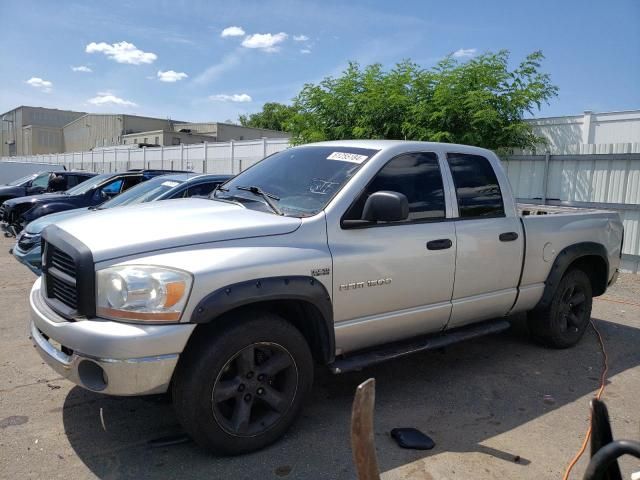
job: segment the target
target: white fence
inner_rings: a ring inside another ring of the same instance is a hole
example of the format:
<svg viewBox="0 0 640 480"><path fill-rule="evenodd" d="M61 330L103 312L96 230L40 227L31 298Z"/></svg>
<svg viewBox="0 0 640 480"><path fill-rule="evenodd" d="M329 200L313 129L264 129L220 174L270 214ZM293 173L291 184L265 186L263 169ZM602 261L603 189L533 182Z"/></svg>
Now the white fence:
<svg viewBox="0 0 640 480"><path fill-rule="evenodd" d="M515 156L507 157L503 161L514 192L519 201L604 209L617 211L621 216L625 229L625 239L623 249L623 269L637 273L640 269L640 153L611 153L588 155L559 155Z"/></svg>
<svg viewBox="0 0 640 480"><path fill-rule="evenodd" d="M618 149L611 148L607 154L557 155L522 155L506 157L503 161L515 194L519 201L607 209L619 212L623 220L625 228L625 241L623 251L623 266L626 271L640 272L640 153L629 153L630 147ZM289 147L289 139L266 139L220 143L207 143L166 147L135 149L116 148L84 152L17 157L4 157L0 160L5 160L63 165L68 169L81 169L99 172L121 171L136 168L187 170L205 173L237 174L266 156Z"/></svg>
<svg viewBox="0 0 640 480"><path fill-rule="evenodd" d="M182 144L177 146L134 149L113 148L92 151L26 156L2 157L0 161L8 161L34 163L49 163L57 165L63 165L68 169L78 169L99 172L111 172L132 169L163 169L186 170L202 173L237 174L268 155L289 148L289 140L285 138L280 139L264 138L259 140L223 142L219 143Z"/></svg>

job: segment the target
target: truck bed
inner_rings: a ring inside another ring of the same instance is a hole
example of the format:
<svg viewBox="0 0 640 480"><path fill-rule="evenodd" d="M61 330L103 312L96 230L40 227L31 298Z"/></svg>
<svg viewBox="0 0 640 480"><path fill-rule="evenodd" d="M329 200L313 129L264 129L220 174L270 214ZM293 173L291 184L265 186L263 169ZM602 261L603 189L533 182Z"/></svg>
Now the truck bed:
<svg viewBox="0 0 640 480"><path fill-rule="evenodd" d="M583 214L596 213L611 213L610 211L599 209L585 208L581 208L565 206L544 205L524 203L517 203L517 211L520 216L551 215Z"/></svg>

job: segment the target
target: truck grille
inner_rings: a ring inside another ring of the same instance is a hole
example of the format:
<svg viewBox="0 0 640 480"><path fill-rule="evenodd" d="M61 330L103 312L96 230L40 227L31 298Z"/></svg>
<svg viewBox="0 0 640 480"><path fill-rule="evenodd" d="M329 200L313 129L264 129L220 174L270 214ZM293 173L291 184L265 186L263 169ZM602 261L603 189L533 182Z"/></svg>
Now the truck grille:
<svg viewBox="0 0 640 480"><path fill-rule="evenodd" d="M58 313L69 320L95 317L95 267L93 257L90 250L76 238L54 225L49 225L42 233L42 263L43 281L45 288L45 302Z"/></svg>
<svg viewBox="0 0 640 480"><path fill-rule="evenodd" d="M49 243L46 246L46 280L48 297L56 299L75 311L78 309L76 279L76 268L74 260L71 256Z"/></svg>
<svg viewBox="0 0 640 480"><path fill-rule="evenodd" d="M52 294L52 296L66 305L73 310L77 310L77 292L75 286L67 284L66 282L50 274L47 280L48 291Z"/></svg>
<svg viewBox="0 0 640 480"><path fill-rule="evenodd" d="M51 260L50 267L53 267L71 277L75 280L76 272L76 268L75 263L71 256L60 250L51 245L48 246L53 250L50 253L50 258Z"/></svg>

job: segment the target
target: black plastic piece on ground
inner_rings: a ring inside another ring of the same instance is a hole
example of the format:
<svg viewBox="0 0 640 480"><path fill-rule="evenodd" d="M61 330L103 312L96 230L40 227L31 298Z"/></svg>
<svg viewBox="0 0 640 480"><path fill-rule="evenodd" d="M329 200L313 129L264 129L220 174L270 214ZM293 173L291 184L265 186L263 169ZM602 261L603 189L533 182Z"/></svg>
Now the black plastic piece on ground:
<svg viewBox="0 0 640 480"><path fill-rule="evenodd" d="M344 373L357 370L389 360L407 355L416 352L438 349L463 341L489 334L500 332L509 328L510 324L507 320L499 319L466 326L435 335L425 336L383 345L374 349L369 349L361 352L357 352L347 357L336 359L329 367L334 374Z"/></svg>
<svg viewBox="0 0 640 480"><path fill-rule="evenodd" d="M393 428L390 433L392 438L395 439L399 446L403 448L421 450L429 450L435 447L435 442L428 436L422 432L414 428Z"/></svg>

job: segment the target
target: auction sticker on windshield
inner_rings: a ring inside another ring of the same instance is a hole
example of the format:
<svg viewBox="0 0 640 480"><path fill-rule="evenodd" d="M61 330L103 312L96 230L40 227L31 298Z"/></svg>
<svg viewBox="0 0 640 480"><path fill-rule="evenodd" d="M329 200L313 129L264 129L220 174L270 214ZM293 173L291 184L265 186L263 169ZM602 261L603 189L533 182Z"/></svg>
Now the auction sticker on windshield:
<svg viewBox="0 0 640 480"><path fill-rule="evenodd" d="M179 182L171 181L166 181L162 183L162 186L172 187L171 188L176 186L179 185Z"/></svg>
<svg viewBox="0 0 640 480"><path fill-rule="evenodd" d="M366 155L362 155L358 154L342 152L333 152L326 158L330 160L335 160L351 162L360 164L368 158Z"/></svg>

